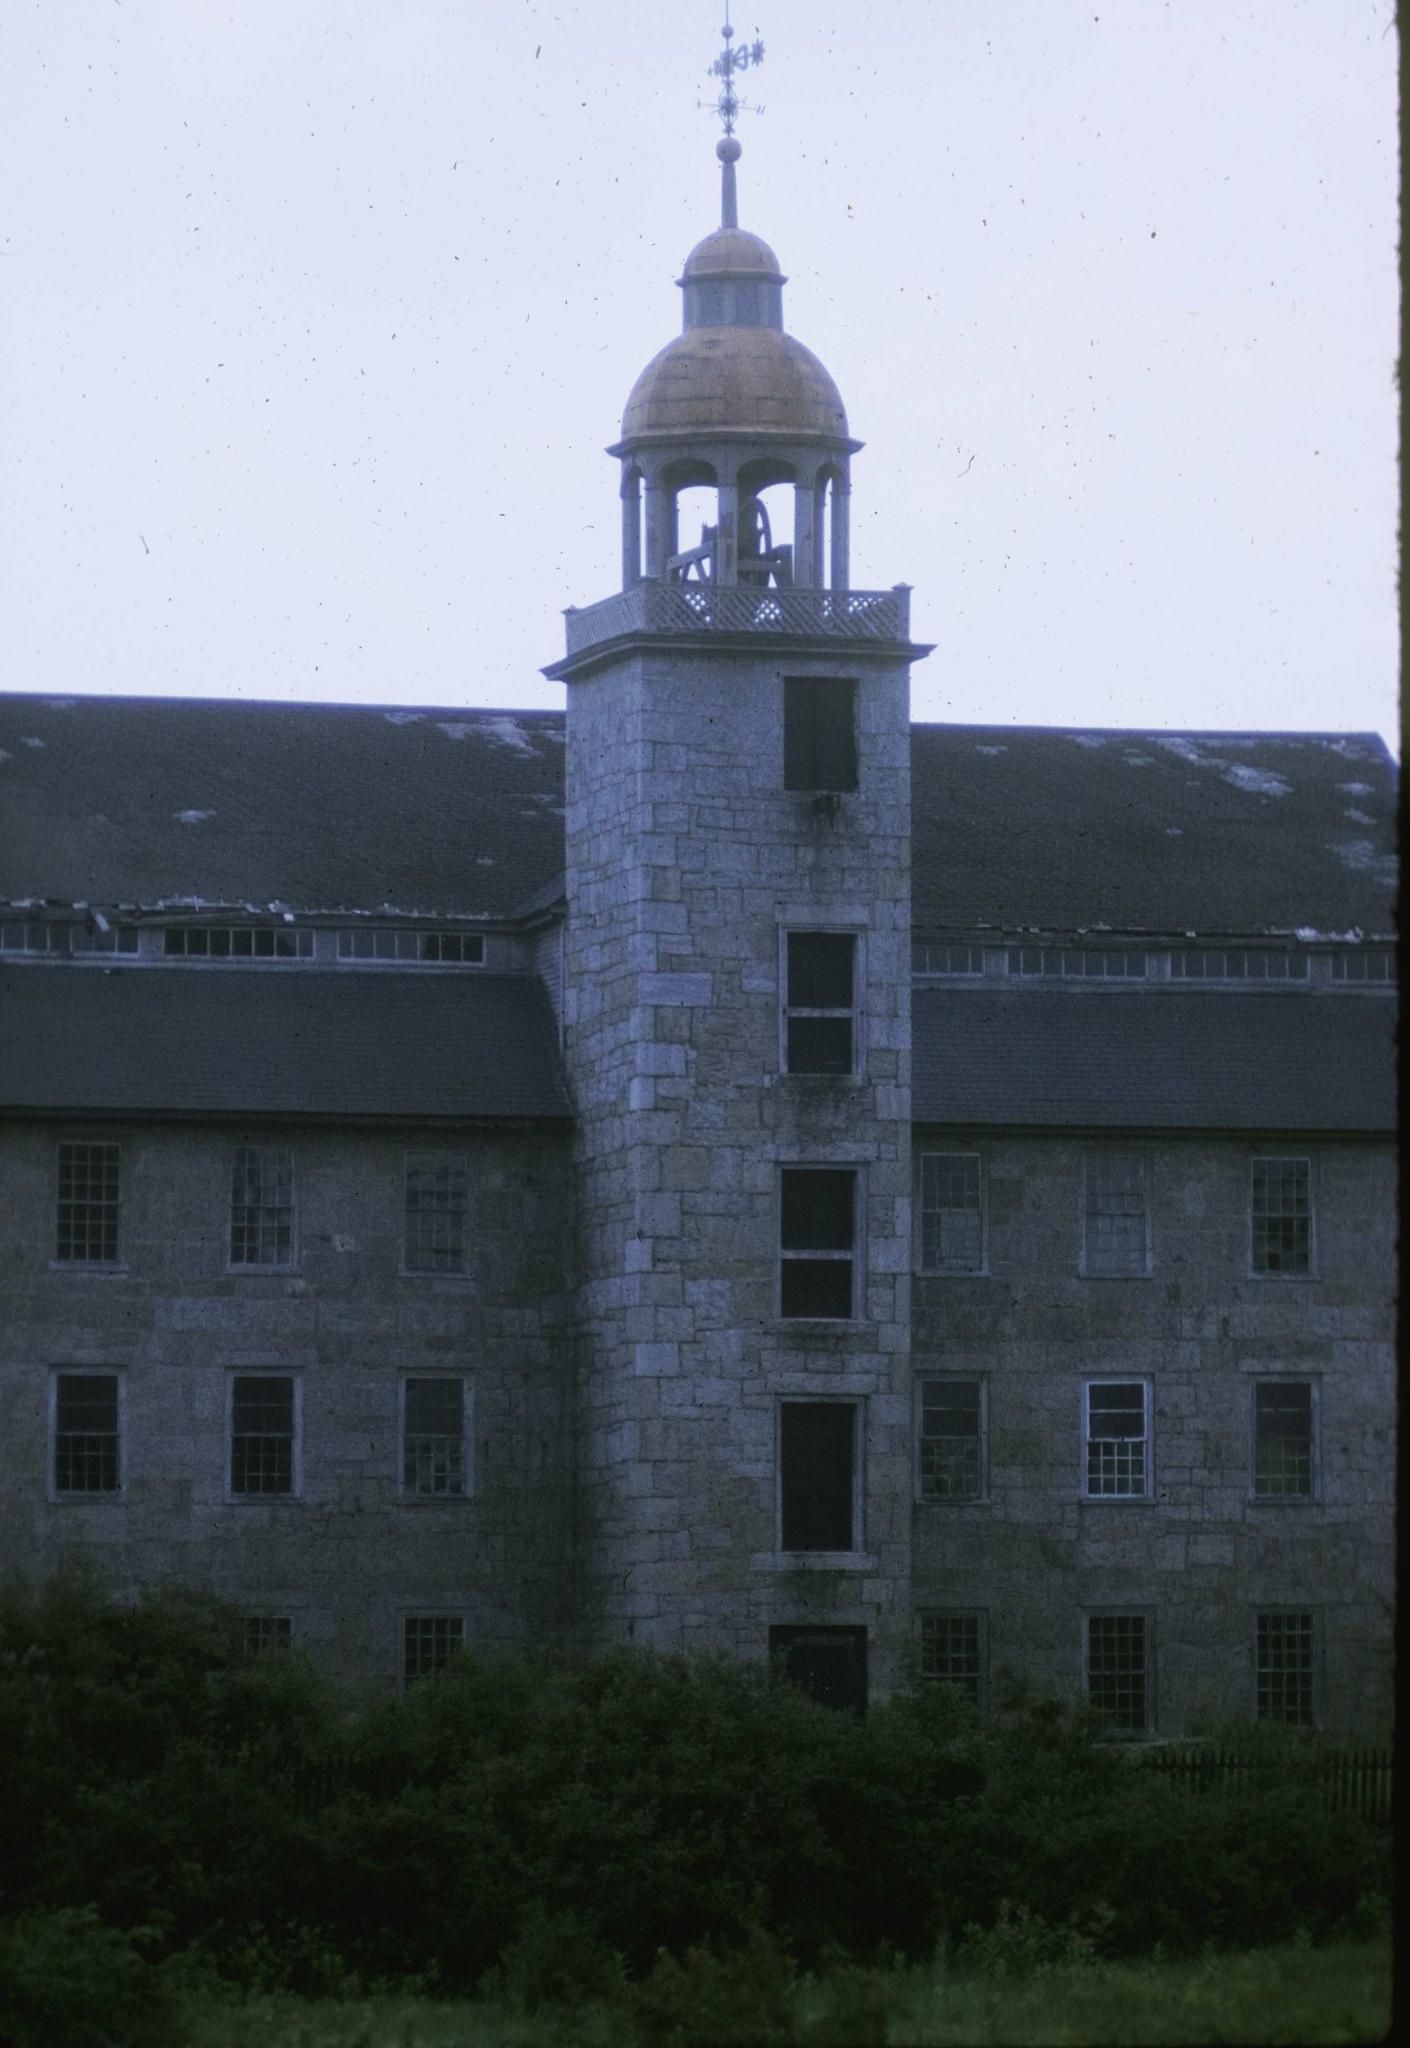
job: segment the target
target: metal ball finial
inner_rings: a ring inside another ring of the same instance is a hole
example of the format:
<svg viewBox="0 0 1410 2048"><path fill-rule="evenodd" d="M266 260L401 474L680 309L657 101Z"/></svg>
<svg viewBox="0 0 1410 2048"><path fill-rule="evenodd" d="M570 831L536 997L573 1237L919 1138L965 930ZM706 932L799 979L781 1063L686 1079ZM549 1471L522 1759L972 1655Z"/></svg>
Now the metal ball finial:
<svg viewBox="0 0 1410 2048"><path fill-rule="evenodd" d="M716 145L716 156L723 163L736 163L742 155L742 145L733 135L722 138Z"/></svg>

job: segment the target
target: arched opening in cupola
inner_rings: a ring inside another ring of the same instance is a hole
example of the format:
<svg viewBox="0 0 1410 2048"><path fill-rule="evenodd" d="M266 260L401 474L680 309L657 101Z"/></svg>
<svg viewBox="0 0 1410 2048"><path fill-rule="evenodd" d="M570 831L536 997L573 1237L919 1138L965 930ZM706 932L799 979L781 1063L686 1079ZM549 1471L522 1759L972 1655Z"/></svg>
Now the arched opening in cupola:
<svg viewBox="0 0 1410 2048"><path fill-rule="evenodd" d="M815 539L816 585L820 588L846 590L849 579L849 492L847 474L838 464L829 463L819 470L816 485Z"/></svg>
<svg viewBox="0 0 1410 2048"><path fill-rule="evenodd" d="M797 472L793 464L772 456L742 466L738 474L738 553L737 580L741 585L789 587L797 580L795 571L796 523L794 496Z"/></svg>

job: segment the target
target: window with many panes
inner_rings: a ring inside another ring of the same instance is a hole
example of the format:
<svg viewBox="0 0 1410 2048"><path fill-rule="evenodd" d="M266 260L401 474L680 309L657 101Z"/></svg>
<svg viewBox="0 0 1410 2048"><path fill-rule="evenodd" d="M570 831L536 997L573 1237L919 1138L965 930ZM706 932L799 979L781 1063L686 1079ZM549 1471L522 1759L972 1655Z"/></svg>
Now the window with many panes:
<svg viewBox="0 0 1410 2048"><path fill-rule="evenodd" d="M980 1378L947 1377L922 1380L920 1387L919 1479L922 1499L970 1500L983 1498L986 1486L986 1443L985 1386Z"/></svg>
<svg viewBox="0 0 1410 2048"><path fill-rule="evenodd" d="M77 955L136 954L140 951L139 932L134 926L76 926L71 929L71 950Z"/></svg>
<svg viewBox="0 0 1410 2048"><path fill-rule="evenodd" d="M928 1273L979 1273L984 1265L983 1166L978 1152L922 1153L920 1197L921 1270Z"/></svg>
<svg viewBox="0 0 1410 2048"><path fill-rule="evenodd" d="M1251 1174L1251 1261L1254 1274L1308 1276L1312 1270L1312 1203L1310 1161L1306 1158L1265 1156L1253 1159Z"/></svg>
<svg viewBox="0 0 1410 2048"><path fill-rule="evenodd" d="M791 791L852 792L857 786L856 704L857 686L855 680L832 678L787 678L784 682L784 788Z"/></svg>
<svg viewBox="0 0 1410 2048"><path fill-rule="evenodd" d="M1315 1398L1311 1380L1276 1380L1259 1378L1253 1382L1253 1493L1259 1499L1312 1499L1316 1482L1315 1449Z"/></svg>
<svg viewBox="0 0 1410 2048"><path fill-rule="evenodd" d="M1084 1388L1085 1435L1084 1492L1092 1498L1145 1498L1150 1490L1149 1389L1144 1381L1093 1381Z"/></svg>
<svg viewBox="0 0 1410 2048"><path fill-rule="evenodd" d="M983 975L985 965L983 948L977 946L944 942L921 941L914 944L912 950L913 972L917 975L956 977L975 977Z"/></svg>
<svg viewBox="0 0 1410 2048"><path fill-rule="evenodd" d="M1144 950L1136 951L1106 948L1059 948L1034 946L1009 948L1007 955L1007 972L1014 976L1056 976L1085 979L1144 979L1147 972L1147 956Z"/></svg>
<svg viewBox="0 0 1410 2048"><path fill-rule="evenodd" d="M854 934L811 930L785 932L785 1067L790 1074L849 1075L855 1070L855 982L857 942Z"/></svg>
<svg viewBox="0 0 1410 2048"><path fill-rule="evenodd" d="M463 1376L415 1376L402 1380L402 1493L412 1499L460 1498L469 1492L466 1416L467 1389Z"/></svg>
<svg viewBox="0 0 1410 2048"><path fill-rule="evenodd" d="M785 1401L779 1408L780 1544L782 1551L848 1552L857 1549L857 1403L820 1400Z"/></svg>
<svg viewBox="0 0 1410 2048"><path fill-rule="evenodd" d="M1308 954L1270 950L1191 948L1174 950L1170 956L1170 975L1172 979L1193 980L1245 980L1249 981L1304 980L1308 978Z"/></svg>
<svg viewBox="0 0 1410 2048"><path fill-rule="evenodd" d="M855 1313L855 1266L856 1172L850 1169L789 1167L781 1173L780 1255L780 1314L786 1318L851 1319Z"/></svg>
<svg viewBox="0 0 1410 2048"><path fill-rule="evenodd" d="M1395 981L1397 974L1397 956L1395 948L1369 948L1362 950L1344 950L1331 955L1331 977L1334 982L1351 983L1390 983Z"/></svg>
<svg viewBox="0 0 1410 2048"><path fill-rule="evenodd" d="M113 1143L61 1143L58 1150L57 1261L92 1264L115 1263L118 1258L119 1187L119 1147Z"/></svg>
<svg viewBox="0 0 1410 2048"><path fill-rule="evenodd" d="M316 949L312 930L298 930L280 925L264 927L210 927L176 926L164 928L163 948L165 957L191 959L255 959L288 961L312 958Z"/></svg>
<svg viewBox="0 0 1410 2048"><path fill-rule="evenodd" d="M290 1495L296 1491L296 1446L297 1400L295 1379L286 1375L233 1375L230 1392L230 1494L256 1497Z"/></svg>
<svg viewBox="0 0 1410 2048"><path fill-rule="evenodd" d="M1256 1717L1303 1727L1315 1724L1315 1617L1310 1611L1273 1610L1257 1613L1255 1620Z"/></svg>
<svg viewBox="0 0 1410 2048"><path fill-rule="evenodd" d="M245 1617L243 1642L245 1654L251 1657L290 1650L292 1646L292 1617L264 1614L252 1614Z"/></svg>
<svg viewBox="0 0 1410 2048"><path fill-rule="evenodd" d="M409 1273L457 1273L465 1271L467 1260L468 1168L465 1154L420 1152L410 1154L406 1160L404 1264Z"/></svg>
<svg viewBox="0 0 1410 2048"><path fill-rule="evenodd" d="M1150 1650L1151 1632L1148 1616L1140 1613L1094 1613L1086 1616L1086 1686L1089 1702L1109 1731L1132 1734L1146 1733L1151 1724Z"/></svg>
<svg viewBox="0 0 1410 2048"><path fill-rule="evenodd" d="M52 1482L56 1494L89 1496L118 1493L122 1485L119 1375L109 1373L60 1371L54 1375L53 1395Z"/></svg>
<svg viewBox="0 0 1410 2048"><path fill-rule="evenodd" d="M293 1154L285 1148L243 1147L235 1151L232 1164L230 1231L230 1264L237 1267L289 1267L295 1260Z"/></svg>
<svg viewBox="0 0 1410 2048"><path fill-rule="evenodd" d="M920 1666L922 1679L927 1683L950 1685L963 1694L977 1709L983 1705L987 1674L987 1616L980 1610L940 1610L920 1615Z"/></svg>
<svg viewBox="0 0 1410 2048"><path fill-rule="evenodd" d="M1090 1277L1142 1276L1148 1271L1148 1219L1145 1158L1139 1153L1116 1149L1101 1149L1088 1152L1085 1161L1084 1242L1083 1271Z"/></svg>
<svg viewBox="0 0 1410 2048"><path fill-rule="evenodd" d="M340 929L338 933L338 956L342 960L450 965L482 965L484 960L484 938L482 934L445 930L414 930L372 927L366 928Z"/></svg>
<svg viewBox="0 0 1410 2048"><path fill-rule="evenodd" d="M404 1617L403 1646L403 1678L406 1685L435 1675L445 1670L464 1644L464 1622L461 1616L439 1614Z"/></svg>

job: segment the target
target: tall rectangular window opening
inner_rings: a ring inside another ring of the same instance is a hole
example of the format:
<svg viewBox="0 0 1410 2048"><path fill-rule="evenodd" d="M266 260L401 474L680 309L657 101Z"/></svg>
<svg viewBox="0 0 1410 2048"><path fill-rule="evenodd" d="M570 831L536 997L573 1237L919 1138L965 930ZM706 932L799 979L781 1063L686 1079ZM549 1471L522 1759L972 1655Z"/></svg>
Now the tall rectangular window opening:
<svg viewBox="0 0 1410 2048"><path fill-rule="evenodd" d="M58 1147L57 1261L93 1264L118 1262L119 1189L119 1148L116 1144L63 1143Z"/></svg>
<svg viewBox="0 0 1410 2048"><path fill-rule="evenodd" d="M237 1148L232 1167L230 1238L230 1264L237 1267L288 1267L294 1263L294 1204L292 1152L283 1148Z"/></svg>
<svg viewBox="0 0 1410 2048"><path fill-rule="evenodd" d="M1309 1159L1289 1157L1257 1157L1252 1161L1251 1202L1252 1268L1256 1274L1308 1275L1312 1268L1312 1212Z"/></svg>
<svg viewBox="0 0 1410 2048"><path fill-rule="evenodd" d="M291 1495L295 1489L296 1398L293 1377L280 1375L236 1375L231 1382L230 1492L237 1496Z"/></svg>
<svg viewBox="0 0 1410 2048"><path fill-rule="evenodd" d="M1086 1624L1086 1680L1089 1702L1111 1732L1142 1734L1150 1727L1149 1631L1144 1614L1090 1614Z"/></svg>
<svg viewBox="0 0 1410 2048"><path fill-rule="evenodd" d="M88 1495L114 1493L121 1490L119 1382L117 1374L60 1372L54 1377L53 1482L55 1493Z"/></svg>
<svg viewBox="0 0 1410 2048"><path fill-rule="evenodd" d="M403 1681L407 1686L445 1670L464 1644L464 1623L462 1617L450 1615L405 1616L403 1640Z"/></svg>
<svg viewBox="0 0 1410 2048"><path fill-rule="evenodd" d="M920 1666L923 1682L953 1686L977 1708L983 1707L987 1669L986 1617L981 1610L922 1613L920 1620Z"/></svg>
<svg viewBox="0 0 1410 2048"><path fill-rule="evenodd" d="M856 725L857 683L851 679L823 678L786 678L784 682L784 787L789 791L852 792L858 787Z"/></svg>
<svg viewBox="0 0 1410 2048"><path fill-rule="evenodd" d="M467 1493L466 1385L462 1377L408 1377L402 1381L403 1412L402 1419L402 1491L407 1498L460 1498Z"/></svg>
<svg viewBox="0 0 1410 2048"><path fill-rule="evenodd" d="M784 1401L779 1409L780 1545L783 1551L851 1552L857 1549L857 1404L852 1402Z"/></svg>
<svg viewBox="0 0 1410 2048"><path fill-rule="evenodd" d="M786 1071L797 1074L848 1075L854 1071L856 938L855 934L817 931L790 931L785 934Z"/></svg>
<svg viewBox="0 0 1410 2048"><path fill-rule="evenodd" d="M978 1273L984 1266L982 1167L979 1153L925 1153L921 1159L921 1267L925 1273Z"/></svg>
<svg viewBox="0 0 1410 2048"><path fill-rule="evenodd" d="M1149 1390L1144 1382L1092 1382L1085 1387L1086 1439L1084 1490L1089 1497L1136 1498L1149 1495Z"/></svg>
<svg viewBox="0 0 1410 2048"><path fill-rule="evenodd" d="M1085 1156L1084 1272L1095 1277L1140 1276L1148 1272L1148 1220L1145 1162L1142 1154L1118 1150L1098 1150Z"/></svg>
<svg viewBox="0 0 1410 2048"><path fill-rule="evenodd" d="M1278 1381L1258 1379L1253 1384L1254 1496L1261 1499L1310 1499L1315 1485L1314 1390L1311 1381Z"/></svg>
<svg viewBox="0 0 1410 2048"><path fill-rule="evenodd" d="M785 1318L850 1319L854 1316L856 1173L850 1169L783 1168L781 1180L780 1275L780 1313Z"/></svg>
<svg viewBox="0 0 1410 2048"><path fill-rule="evenodd" d="M405 1210L405 1264L407 1271L427 1273L456 1273L465 1271L467 1259L468 1174L465 1154L415 1153L408 1156L406 1167Z"/></svg>
<svg viewBox="0 0 1410 2048"><path fill-rule="evenodd" d="M1311 1612L1273 1611L1256 1614L1256 1718L1307 1727L1315 1725L1315 1642L1314 1617Z"/></svg>
<svg viewBox="0 0 1410 2048"><path fill-rule="evenodd" d="M984 1388L980 1379L943 1378L921 1382L920 1485L922 1498L945 1499L982 1499L986 1482Z"/></svg>

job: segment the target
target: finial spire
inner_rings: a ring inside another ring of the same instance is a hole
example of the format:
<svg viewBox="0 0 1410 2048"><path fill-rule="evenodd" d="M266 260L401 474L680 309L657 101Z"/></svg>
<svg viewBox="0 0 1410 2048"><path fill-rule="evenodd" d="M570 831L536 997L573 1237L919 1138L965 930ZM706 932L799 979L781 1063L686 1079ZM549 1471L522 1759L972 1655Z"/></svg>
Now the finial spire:
<svg viewBox="0 0 1410 2048"><path fill-rule="evenodd" d="M735 121L742 110L763 113L763 106L751 106L737 95L734 84L735 74L758 66L764 59L764 46L761 39L733 48L734 31L729 18L729 6L726 0L726 17L722 30L725 47L709 68L708 75L720 79L720 89L712 107L719 115L724 133L715 150L722 166L721 225L725 228L738 227L737 187L735 167L743 149L734 134Z"/></svg>

